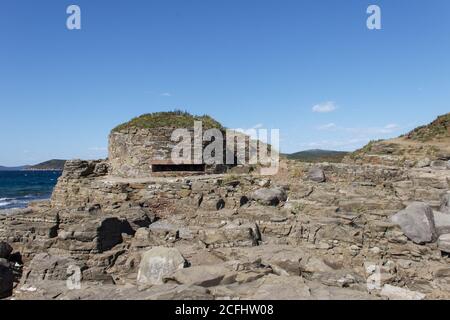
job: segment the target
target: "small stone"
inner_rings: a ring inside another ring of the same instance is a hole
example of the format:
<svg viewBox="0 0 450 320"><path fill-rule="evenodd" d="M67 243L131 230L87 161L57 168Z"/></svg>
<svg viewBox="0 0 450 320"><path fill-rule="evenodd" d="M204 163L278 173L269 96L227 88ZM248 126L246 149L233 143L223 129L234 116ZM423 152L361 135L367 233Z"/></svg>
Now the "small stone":
<svg viewBox="0 0 450 320"><path fill-rule="evenodd" d="M314 182L321 183L326 181L326 179L324 171L320 168L316 167L312 167L308 172L307 175L307 179Z"/></svg>
<svg viewBox="0 0 450 320"><path fill-rule="evenodd" d="M285 202L287 199L287 195L286 193L283 189L279 188L264 189L266 188L262 189L259 189L253 192L250 197L251 199L256 201L264 205L270 205L275 206L279 204L281 202Z"/></svg>
<svg viewBox="0 0 450 320"><path fill-rule="evenodd" d="M444 170L448 169L447 165L448 165L447 161L441 160L436 160L431 162L430 167L433 169L440 170Z"/></svg>
<svg viewBox="0 0 450 320"><path fill-rule="evenodd" d="M429 167L431 163L431 160L428 158L424 158L422 159L421 159L417 162L416 167L419 168Z"/></svg>
<svg viewBox="0 0 450 320"><path fill-rule="evenodd" d="M379 255L381 253L381 249L378 247L374 247L369 250L372 254L377 255Z"/></svg>
<svg viewBox="0 0 450 320"><path fill-rule="evenodd" d="M269 187L271 183L272 182L268 179L263 179L265 180L261 180L258 184L260 187L265 188Z"/></svg>

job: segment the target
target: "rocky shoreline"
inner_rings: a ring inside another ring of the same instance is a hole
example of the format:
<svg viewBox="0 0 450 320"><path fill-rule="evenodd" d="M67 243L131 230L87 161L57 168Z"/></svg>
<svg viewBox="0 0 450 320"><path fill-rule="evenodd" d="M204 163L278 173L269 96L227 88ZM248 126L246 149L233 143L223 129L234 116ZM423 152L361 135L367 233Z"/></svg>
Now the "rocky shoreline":
<svg viewBox="0 0 450 320"><path fill-rule="evenodd" d="M450 299L450 157L440 155L438 159L424 158L422 146L414 159L392 149L392 144L380 144L361 150L341 163L307 163L283 159L277 174L269 177L260 175L244 165L210 172L155 172L154 164L174 166L166 159L170 153L167 131L135 129L125 126L127 131L113 132L109 148L112 159L91 161L75 160L67 162L49 201L31 203L28 207L0 217L0 297L10 299L142 299L149 300L172 299L262 300L271 299L291 300L330 299L352 300L367 299ZM179 121L179 114L164 114L171 121ZM183 113L183 119L193 120Z"/></svg>
<svg viewBox="0 0 450 320"><path fill-rule="evenodd" d="M449 235L450 231L449 187L450 170L343 164L310 164L287 161L278 175L270 178L247 174L229 174L166 178L126 179L108 175L108 161L69 161L50 201L31 204L29 208L0 218L0 237L3 247L11 246L15 258L11 260L10 255L2 253L2 293L11 289L11 275L15 274L13 299L379 299L450 299ZM81 289L70 290L67 286L71 265L80 270Z"/></svg>

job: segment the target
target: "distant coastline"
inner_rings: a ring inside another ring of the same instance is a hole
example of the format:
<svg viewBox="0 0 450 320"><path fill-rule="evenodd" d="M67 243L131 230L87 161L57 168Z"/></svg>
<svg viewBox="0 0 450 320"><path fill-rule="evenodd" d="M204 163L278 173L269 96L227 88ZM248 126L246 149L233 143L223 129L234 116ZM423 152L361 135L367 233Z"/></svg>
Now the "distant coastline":
<svg viewBox="0 0 450 320"><path fill-rule="evenodd" d="M34 165L27 165L23 166L11 167L0 166L0 171L63 171L66 160L54 159L47 161Z"/></svg>
<svg viewBox="0 0 450 320"><path fill-rule="evenodd" d="M40 169L34 168L25 168L17 171L51 171L62 172L63 170L64 169L48 168L44 168Z"/></svg>

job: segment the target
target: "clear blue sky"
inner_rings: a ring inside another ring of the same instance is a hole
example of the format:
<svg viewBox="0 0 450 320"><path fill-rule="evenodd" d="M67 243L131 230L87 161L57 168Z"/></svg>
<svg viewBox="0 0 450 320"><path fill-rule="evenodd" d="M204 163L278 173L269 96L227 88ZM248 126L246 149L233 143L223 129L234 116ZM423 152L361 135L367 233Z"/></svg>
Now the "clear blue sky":
<svg viewBox="0 0 450 320"><path fill-rule="evenodd" d="M16 165L34 163L53 158L98 158L106 156L107 136L112 127L140 114L177 108L199 114L208 113L230 128L249 128L261 125L268 128L280 128L283 153L315 148L351 150L366 144L367 140L397 136L450 110L450 0L395 0L383 1L348 0L342 1L328 0L131 0L127 1L81 0L2 0L0 7L0 129L0 165ZM82 31L69 31L66 27L66 7L71 4L80 5L82 12ZM366 28L366 10L369 4L378 4L382 10L382 31L371 31ZM335 109L331 112L313 112L314 105L316 110Z"/></svg>

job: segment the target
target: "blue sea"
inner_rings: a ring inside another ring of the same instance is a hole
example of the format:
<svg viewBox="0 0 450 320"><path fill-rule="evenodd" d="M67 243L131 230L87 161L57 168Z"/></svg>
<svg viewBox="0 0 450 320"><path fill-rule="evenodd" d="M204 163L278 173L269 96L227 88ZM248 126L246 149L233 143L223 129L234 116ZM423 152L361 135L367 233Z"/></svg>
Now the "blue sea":
<svg viewBox="0 0 450 320"><path fill-rule="evenodd" d="M2 210L17 208L25 208L29 202L39 200L49 199L54 188L61 173L60 171L0 171L0 215Z"/></svg>

